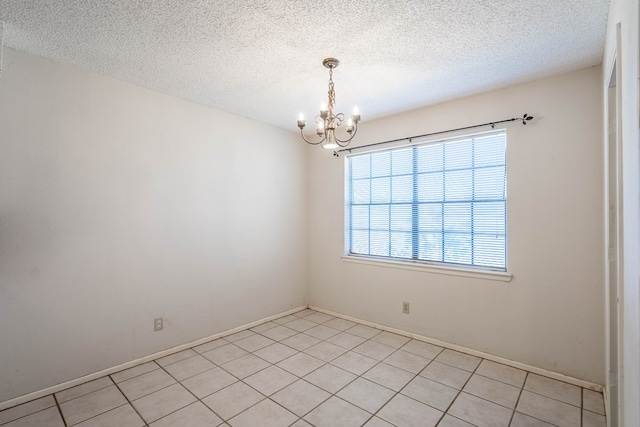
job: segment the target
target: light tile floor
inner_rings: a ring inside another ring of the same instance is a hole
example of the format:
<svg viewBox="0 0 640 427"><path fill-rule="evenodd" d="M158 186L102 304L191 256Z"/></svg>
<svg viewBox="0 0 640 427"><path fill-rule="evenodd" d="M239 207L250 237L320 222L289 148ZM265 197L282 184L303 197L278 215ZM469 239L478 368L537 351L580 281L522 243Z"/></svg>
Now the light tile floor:
<svg viewBox="0 0 640 427"><path fill-rule="evenodd" d="M602 394L507 366L307 309L213 341L0 412L0 426L5 427L195 427L214 426L253 427L257 426L280 427L292 426L445 427L491 426L534 427L553 426L606 427Z"/></svg>

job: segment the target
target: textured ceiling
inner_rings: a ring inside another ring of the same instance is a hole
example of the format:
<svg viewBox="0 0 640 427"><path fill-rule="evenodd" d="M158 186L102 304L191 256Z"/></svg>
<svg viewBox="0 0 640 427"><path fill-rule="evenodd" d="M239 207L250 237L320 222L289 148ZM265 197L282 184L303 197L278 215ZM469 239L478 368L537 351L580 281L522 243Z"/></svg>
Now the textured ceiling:
<svg viewBox="0 0 640 427"><path fill-rule="evenodd" d="M342 62L334 73L337 111L348 113L355 104L360 108L364 121L438 102L601 63L609 0L364 0L340 2L277 0L2 0L5 46L75 66L288 129L296 130L296 118L301 111L308 117L315 115L322 101L326 102L328 72L321 64L323 57L334 56Z"/></svg>

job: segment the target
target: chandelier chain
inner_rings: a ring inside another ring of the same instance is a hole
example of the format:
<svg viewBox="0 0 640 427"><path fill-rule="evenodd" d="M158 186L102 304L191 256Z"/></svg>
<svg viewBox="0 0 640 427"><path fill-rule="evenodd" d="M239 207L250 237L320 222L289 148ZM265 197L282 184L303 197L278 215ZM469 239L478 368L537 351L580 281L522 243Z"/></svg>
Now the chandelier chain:
<svg viewBox="0 0 640 427"><path fill-rule="evenodd" d="M332 67L330 68L329 69L329 77L330 77L329 81L328 102L329 100L328 109L331 116L335 103L335 95L333 79L332 80L333 74L333 67Z"/></svg>

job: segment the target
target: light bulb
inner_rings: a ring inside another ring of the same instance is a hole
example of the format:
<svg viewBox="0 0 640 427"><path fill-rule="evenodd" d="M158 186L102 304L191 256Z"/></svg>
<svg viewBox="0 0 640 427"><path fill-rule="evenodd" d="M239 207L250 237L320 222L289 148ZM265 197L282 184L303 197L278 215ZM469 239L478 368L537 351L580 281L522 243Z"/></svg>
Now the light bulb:
<svg viewBox="0 0 640 427"><path fill-rule="evenodd" d="M321 105L320 110L322 111L326 111L327 109L326 103L322 102Z"/></svg>
<svg viewBox="0 0 640 427"><path fill-rule="evenodd" d="M356 105L353 109L353 115L358 115L360 114L359 111L358 107Z"/></svg>
<svg viewBox="0 0 640 427"><path fill-rule="evenodd" d="M303 121L304 119L304 115L301 113L300 112L298 119L299 121Z"/></svg>

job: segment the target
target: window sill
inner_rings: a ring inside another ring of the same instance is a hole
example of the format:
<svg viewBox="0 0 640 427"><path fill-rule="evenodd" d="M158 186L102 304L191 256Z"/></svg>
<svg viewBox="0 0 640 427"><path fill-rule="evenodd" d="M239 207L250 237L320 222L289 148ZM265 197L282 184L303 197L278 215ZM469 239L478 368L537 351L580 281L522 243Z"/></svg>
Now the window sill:
<svg viewBox="0 0 640 427"><path fill-rule="evenodd" d="M510 282L512 278L512 274L506 272L456 267L440 266L415 262L407 261L390 260L348 255L344 255L341 260L346 262L369 265L388 268L394 268L418 271L434 274L438 274L467 277L479 279L499 281L506 282Z"/></svg>

